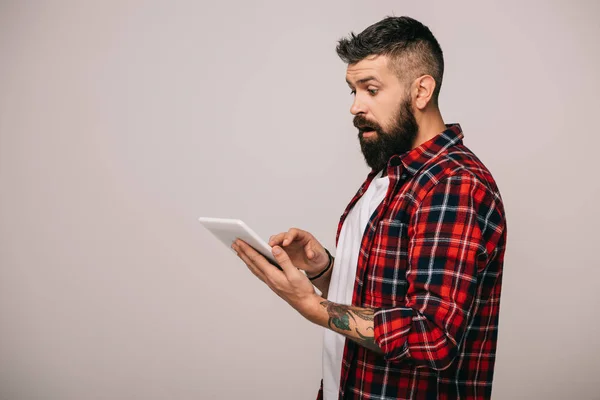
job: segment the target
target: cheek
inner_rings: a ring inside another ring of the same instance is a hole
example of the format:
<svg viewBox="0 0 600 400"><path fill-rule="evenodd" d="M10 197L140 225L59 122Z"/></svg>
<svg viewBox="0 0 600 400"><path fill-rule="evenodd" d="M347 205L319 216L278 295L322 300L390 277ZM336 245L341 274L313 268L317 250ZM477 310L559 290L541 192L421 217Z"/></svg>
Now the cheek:
<svg viewBox="0 0 600 400"><path fill-rule="evenodd" d="M381 126L386 130L392 129L396 125L399 115L399 109L401 106L397 100L392 102L387 102L380 105L378 114L378 120Z"/></svg>
<svg viewBox="0 0 600 400"><path fill-rule="evenodd" d="M394 130L395 130L396 126L398 125L397 114L388 114L384 120L385 121L381 123L381 126L385 132L390 132Z"/></svg>

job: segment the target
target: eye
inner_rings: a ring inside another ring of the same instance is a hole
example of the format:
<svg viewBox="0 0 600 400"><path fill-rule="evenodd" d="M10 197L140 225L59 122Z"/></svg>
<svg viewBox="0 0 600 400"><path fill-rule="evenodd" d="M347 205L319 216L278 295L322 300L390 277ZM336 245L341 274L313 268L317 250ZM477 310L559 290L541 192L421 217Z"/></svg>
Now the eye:
<svg viewBox="0 0 600 400"><path fill-rule="evenodd" d="M356 94L356 90L352 90L350 93L350 94L355 95Z"/></svg>
<svg viewBox="0 0 600 400"><path fill-rule="evenodd" d="M377 94L378 90L379 89L368 89L368 92L373 96L375 96Z"/></svg>

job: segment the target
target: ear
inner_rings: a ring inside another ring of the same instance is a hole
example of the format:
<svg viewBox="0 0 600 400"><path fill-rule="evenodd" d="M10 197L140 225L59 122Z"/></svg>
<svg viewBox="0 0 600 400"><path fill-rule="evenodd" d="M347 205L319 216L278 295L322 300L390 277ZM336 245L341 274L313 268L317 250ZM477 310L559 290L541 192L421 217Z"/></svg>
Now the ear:
<svg viewBox="0 0 600 400"><path fill-rule="evenodd" d="M424 110L431 101L436 85L436 83L433 77L429 75L423 75L415 80L413 88L415 94L414 103L416 108L420 110Z"/></svg>

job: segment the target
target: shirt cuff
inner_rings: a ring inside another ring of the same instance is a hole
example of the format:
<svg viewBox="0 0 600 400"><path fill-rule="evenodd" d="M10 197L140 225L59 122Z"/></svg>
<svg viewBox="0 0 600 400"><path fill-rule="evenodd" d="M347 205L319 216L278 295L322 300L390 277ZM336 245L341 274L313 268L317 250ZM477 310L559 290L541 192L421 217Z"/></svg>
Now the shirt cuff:
<svg viewBox="0 0 600 400"><path fill-rule="evenodd" d="M384 359L387 361L398 361L410 356L409 352L407 339L411 328L414 310L410 308L394 308L390 309L377 309L374 314L374 340L384 353Z"/></svg>

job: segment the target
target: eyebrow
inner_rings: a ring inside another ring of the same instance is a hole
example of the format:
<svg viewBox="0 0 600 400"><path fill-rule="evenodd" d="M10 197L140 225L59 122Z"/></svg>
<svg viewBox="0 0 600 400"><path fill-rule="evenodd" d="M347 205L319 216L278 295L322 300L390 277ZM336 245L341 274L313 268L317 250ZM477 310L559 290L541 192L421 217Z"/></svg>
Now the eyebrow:
<svg viewBox="0 0 600 400"><path fill-rule="evenodd" d="M356 83L359 84L365 83L369 81L373 80L379 83L381 83L378 79L373 76L369 76L358 80ZM352 86L352 83L346 79L347 84L351 86Z"/></svg>

